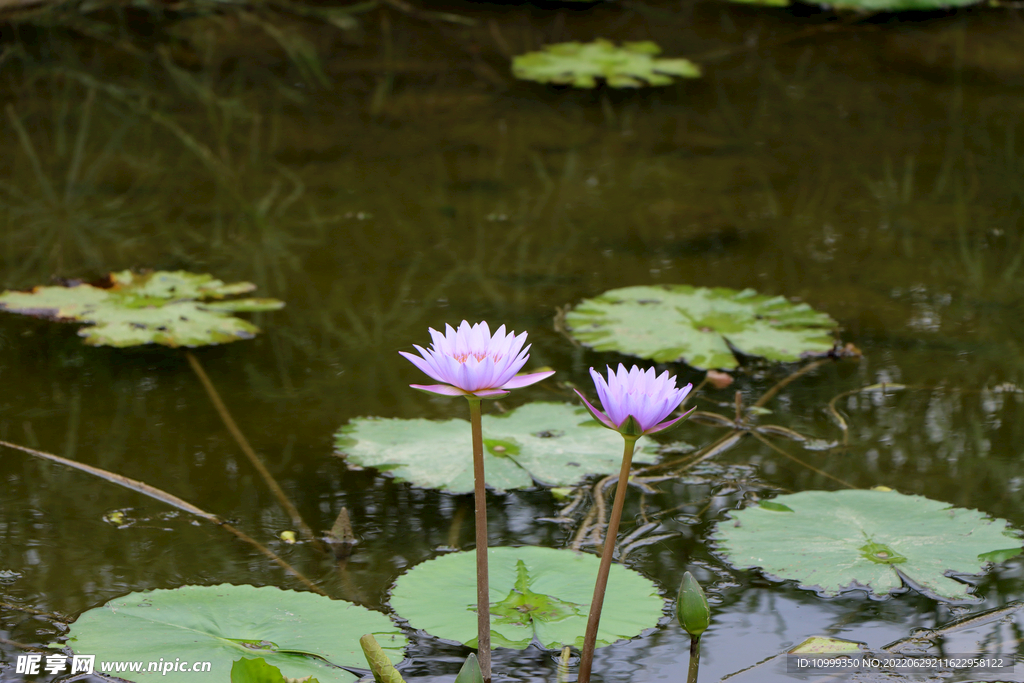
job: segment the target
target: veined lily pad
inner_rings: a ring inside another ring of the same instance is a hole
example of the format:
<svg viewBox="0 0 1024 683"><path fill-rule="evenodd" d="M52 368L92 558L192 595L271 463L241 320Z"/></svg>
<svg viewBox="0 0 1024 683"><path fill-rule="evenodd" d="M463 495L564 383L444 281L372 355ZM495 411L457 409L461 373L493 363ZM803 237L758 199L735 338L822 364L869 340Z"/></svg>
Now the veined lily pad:
<svg viewBox="0 0 1024 683"><path fill-rule="evenodd" d="M799 360L805 354L820 354L832 350L834 343L832 332L838 324L827 315L816 311L806 304L794 304L780 296L772 297L758 294L751 289L703 288L681 285L630 287L612 290L592 299L585 300L565 316L573 338L599 351L614 351L660 362L682 361L695 368L735 368L739 364L729 345L746 355L788 362Z"/></svg>
<svg viewBox="0 0 1024 683"><path fill-rule="evenodd" d="M557 649L567 645L581 647L600 559L595 556L572 551L538 547L502 548L488 549L492 644L496 646L525 650L533 641L548 649ZM474 648L477 638L475 552L458 552L425 562L413 568L397 580L391 595L391 607L412 626L439 638L459 642ZM622 565L612 564L597 639L598 646L637 636L645 629L656 626L663 613L664 602L653 583Z"/></svg>
<svg viewBox="0 0 1024 683"><path fill-rule="evenodd" d="M899 589L906 583L937 599L962 600L970 598L971 587L948 576L980 574L987 562L1000 561L1021 552L1021 539L1002 519L989 519L979 511L952 507L945 503L889 490L846 490L833 492L811 491L779 496L766 503L731 513L732 520L720 522L712 536L725 559L738 568L761 567L765 573L781 580L796 580L802 587L815 589L828 596L857 587L882 597Z"/></svg>
<svg viewBox="0 0 1024 683"><path fill-rule="evenodd" d="M652 41L627 42L618 48L609 40L599 39L589 43L570 42L544 46L544 50L513 57L512 73L519 79L585 88L595 88L598 79L604 79L611 88L634 88L648 85L655 86L670 85L673 81L672 77L699 77L701 73L698 66L686 59L655 58L662 50Z"/></svg>
<svg viewBox="0 0 1024 683"><path fill-rule="evenodd" d="M233 663L240 658L262 658L290 678L313 676L322 683L349 683L358 677L336 666L366 667L358 638L370 632L395 659L402 659L406 639L386 616L359 606L306 592L287 591L273 587L222 585L214 586L186 586L171 590L157 590L132 593L84 613L71 625L67 644L76 653L96 655L95 665L99 671L102 662L165 661L211 662L209 672L190 671L176 677L199 683L224 683L230 679ZM167 680L161 672L117 672L116 676L134 681Z"/></svg>
<svg viewBox="0 0 1024 683"><path fill-rule="evenodd" d="M271 665L261 658L252 659L248 658L243 658L234 662L231 671L230 683L320 683L317 679L310 677L299 679L285 677L278 668Z"/></svg>
<svg viewBox="0 0 1024 683"><path fill-rule="evenodd" d="M571 486L590 474L617 472L621 463L622 439L618 434L599 425L585 409L562 403L531 403L501 415L484 415L482 419L486 483L497 491L532 487L536 481L553 486ZM336 451L352 465L376 468L419 487L441 489L454 493L470 493L474 486L471 429L468 420L385 419L372 417L355 419L336 433ZM633 460L639 463L653 462L656 457L641 441L638 445Z"/></svg>
<svg viewBox="0 0 1024 683"><path fill-rule="evenodd" d="M272 299L222 299L254 290L256 285L244 282L227 284L206 274L195 274L179 271L138 274L124 271L110 274L102 283L60 287L37 287L29 292L7 291L0 295L0 309L39 317L91 324L78 331L88 345L124 347L153 343L173 347L192 347L223 343L252 338L260 331L256 326L230 314L234 312L271 311L283 307L283 302Z"/></svg>

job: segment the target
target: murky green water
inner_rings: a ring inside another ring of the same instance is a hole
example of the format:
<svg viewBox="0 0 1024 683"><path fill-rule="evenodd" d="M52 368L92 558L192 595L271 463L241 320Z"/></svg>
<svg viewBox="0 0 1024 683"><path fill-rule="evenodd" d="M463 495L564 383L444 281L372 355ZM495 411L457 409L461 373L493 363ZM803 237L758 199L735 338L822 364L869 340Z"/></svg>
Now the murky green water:
<svg viewBox="0 0 1024 683"><path fill-rule="evenodd" d="M314 529L326 529L346 505L360 541L345 573L308 549L275 540L291 524L231 440L180 351L86 349L69 326L0 315L0 437L141 479L227 518L274 548L333 595L379 607L397 574L448 546L472 547L471 499L412 489L369 471L352 472L332 454L331 433L355 416L462 417L463 402L429 398L406 387L422 378L397 352L429 341L426 328L484 319L531 333L532 365L557 368L556 378L510 396L506 408L534 399L572 400L567 382L589 387L588 367L628 360L575 347L553 327L557 309L614 287L657 282L747 288L800 299L833 316L865 357L824 367L788 386L773 402L771 420L819 439L842 440L826 404L840 393L881 381L910 385L905 391L849 395L836 404L849 423L850 448L811 452L781 441L783 449L854 487L883 485L987 512L1024 528L1022 444L1024 437L1024 223L1024 22L1017 10L972 10L955 15L835 22L794 12L691 2L572 9L461 5L442 8L476 17L476 27L374 10L348 30L266 14L316 47L329 88L286 56L253 15L170 20L150 38L152 22L131 13L117 17L107 38L5 24L0 49L0 94L7 108L0 129L0 288L19 288L128 268L186 269L259 284L261 294L287 300L286 310L254 317L265 333L257 339L197 353L241 426ZM0 601L71 616L126 592L198 583L241 582L296 587L289 577L222 531L107 483L6 450L0 458ZM642 512L678 536L632 552L626 561L673 593L685 568L695 568L715 602L700 680L718 680L819 632L880 645L949 620L955 611L913 592L879 602L854 592L832 600L726 567L701 541L712 523L746 498L842 485L749 438L718 458L719 471L662 483L656 496L631 491L625 532ZM598 37L657 40L668 54L699 59L706 77L677 86L640 92L571 92L511 81L506 57L547 42ZM605 681L682 680L689 641L668 618L652 635L601 650L594 671ZM576 527L538 520L558 512L550 494L541 489L491 496L491 543L568 546ZM451 680L467 651L422 636L411 647L408 680ZM1024 561L1000 564L978 583L979 610L1024 598ZM515 681L555 681L551 653L498 651L494 669ZM0 637L31 645L59 635L46 620L3 608ZM739 374L736 386L750 402L794 368L757 366ZM951 651L972 651L977 635L1021 653L1019 621L946 643ZM701 446L721 431L691 423L674 436ZM730 411L733 389L703 393L702 409ZM13 680L14 646L1 644L0 680ZM119 508L135 523L119 529L103 517ZM738 680L784 680L782 672L759 670Z"/></svg>

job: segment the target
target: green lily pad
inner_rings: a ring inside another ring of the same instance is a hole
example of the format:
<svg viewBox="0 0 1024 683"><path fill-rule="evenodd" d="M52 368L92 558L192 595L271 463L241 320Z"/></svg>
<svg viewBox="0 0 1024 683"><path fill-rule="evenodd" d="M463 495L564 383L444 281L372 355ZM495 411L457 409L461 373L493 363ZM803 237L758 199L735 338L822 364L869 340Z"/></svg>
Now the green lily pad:
<svg viewBox="0 0 1024 683"><path fill-rule="evenodd" d="M827 596L849 589L863 589L881 597L901 589L905 583L937 599L962 600L970 598L972 587L949 576L979 574L994 555L1004 558L1021 553L1021 540L1004 519L991 519L976 510L957 508L924 497L879 490L848 490L832 492L810 491L775 497L773 506L756 506L730 513L732 520L720 522L712 536L721 554L737 568L761 567L765 573L781 580L796 580L801 587L814 589Z"/></svg>
<svg viewBox="0 0 1024 683"><path fill-rule="evenodd" d="M631 88L668 85L673 82L672 76L693 78L701 75L700 67L686 59L655 58L662 50L652 41L626 42L619 48L609 40L599 39L589 43L570 42L544 46L543 50L514 57L512 68L515 77L526 80L585 88L595 88L598 79L604 79L611 88Z"/></svg>
<svg viewBox="0 0 1024 683"><path fill-rule="evenodd" d="M596 556L567 550L536 547L502 547L488 549L492 645L523 650L535 641L547 649L558 649L566 645L581 647L600 560ZM412 626L439 638L475 647L477 638L475 552L460 552L443 556L416 566L398 579L392 591L390 604L394 610ZM664 603L653 583L625 566L612 564L597 639L599 646L634 637L646 629L656 626L663 613Z"/></svg>
<svg viewBox="0 0 1024 683"><path fill-rule="evenodd" d="M272 299L240 299L225 301L225 297L246 293L255 289L255 285L244 282L227 284L209 275L183 272L155 272L140 274L124 271L110 274L103 282L65 287L37 287L29 292L8 291L0 294L0 310L69 322L90 323L78 331L88 345L124 347L146 344L159 344L172 347L193 347L230 342L254 337L259 331L256 326L230 314L236 312L272 311L283 307L283 302Z"/></svg>
<svg viewBox="0 0 1024 683"><path fill-rule="evenodd" d="M864 643L825 636L812 636L788 651L788 654L841 654L868 650Z"/></svg>
<svg viewBox="0 0 1024 683"><path fill-rule="evenodd" d="M599 425L585 409L562 403L539 402L525 405L501 415L483 415L482 424L486 483L497 491L533 487L535 481L551 486L572 486L588 475L618 472L624 443L620 434ZM376 468L417 487L442 489L454 493L472 493L474 483L470 423L461 419L444 420L356 418L335 434L336 452L354 466ZM653 463L657 456L641 442L637 446L633 460L639 463Z"/></svg>
<svg viewBox="0 0 1024 683"><path fill-rule="evenodd" d="M176 589L132 593L84 613L71 625L67 645L76 653L96 655L95 665L99 671L103 662L173 662L179 659L190 662L211 662L210 671L181 673L176 678L197 683L223 683L230 679L233 662L241 658L260 657L290 678L313 676L323 683L349 683L357 677L337 666L366 667L358 638L371 632L389 653L401 660L406 640L386 615L349 603L306 592L287 591L273 587L222 585L214 586L186 586ZM116 676L134 681L166 680L161 672L130 673L118 670Z"/></svg>
<svg viewBox="0 0 1024 683"><path fill-rule="evenodd" d="M566 322L573 337L596 350L618 352L660 362L684 362L693 367L733 369L739 365L732 348L745 355L763 357L773 361L794 362L805 355L824 354L834 347L833 332L838 324L826 314L815 311L806 304L795 304L782 297L761 295L750 289L705 288L682 285L630 287L612 290L582 302L566 315Z"/></svg>
<svg viewBox="0 0 1024 683"><path fill-rule="evenodd" d="M231 677L230 683L320 683L317 679L309 677L298 679L285 677L278 668L271 665L261 658L253 659L243 658L234 662L230 673Z"/></svg>

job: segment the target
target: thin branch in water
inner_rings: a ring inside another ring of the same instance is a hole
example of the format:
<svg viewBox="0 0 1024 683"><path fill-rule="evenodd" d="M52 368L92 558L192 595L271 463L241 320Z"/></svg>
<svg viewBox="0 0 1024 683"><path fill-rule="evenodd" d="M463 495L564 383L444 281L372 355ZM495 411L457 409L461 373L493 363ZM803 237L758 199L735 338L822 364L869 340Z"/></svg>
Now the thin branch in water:
<svg viewBox="0 0 1024 683"><path fill-rule="evenodd" d="M807 463L783 450L755 431L752 431L752 435L773 450L812 471L835 481L849 488L854 489L858 488L851 484L822 470Z"/></svg>
<svg viewBox="0 0 1024 683"><path fill-rule="evenodd" d="M41 646L25 644L17 641L15 641L0 637L0 644L8 645L19 649L36 652L53 652Z"/></svg>
<svg viewBox="0 0 1024 683"><path fill-rule="evenodd" d="M695 454L691 454L677 460L651 465L637 471L638 474L646 474L650 472L674 467L681 465L675 474L679 474L688 470L707 459L727 450L737 443L744 436L746 430L735 429L722 436L714 442Z"/></svg>
<svg viewBox="0 0 1024 683"><path fill-rule="evenodd" d="M597 515L597 510L596 505L590 507L577 532L570 547L575 551L579 551L583 543L583 540L589 532L590 527ZM595 495L599 496L598 487L595 487Z"/></svg>
<svg viewBox="0 0 1024 683"><path fill-rule="evenodd" d="M229 524L218 516L207 512L169 493L140 481L86 464L66 459L56 455L0 440L0 445L88 473L115 484L142 494L206 520L219 527L228 531L249 544L294 576L308 588L321 595L328 596L325 592L271 550Z"/></svg>
<svg viewBox="0 0 1024 683"><path fill-rule="evenodd" d="M0 602L0 607L10 610L23 612L32 615L45 617L50 620L65 623L69 620L66 617L28 607L6 602Z"/></svg>
<svg viewBox="0 0 1024 683"><path fill-rule="evenodd" d="M837 401L845 397L859 393L879 390L883 392L890 390L895 391L910 388L909 386L900 384L890 384L883 383L879 384L875 384L840 393L831 399L828 404L828 411L836 422L843 434L843 447L849 446L848 426L847 422L838 411L836 407Z"/></svg>
<svg viewBox="0 0 1024 683"><path fill-rule="evenodd" d="M605 519L606 501L604 492L613 482L617 482L618 478L613 475L609 475L600 481L595 488L595 506L596 518L593 524L591 543L598 548L602 543L601 529L605 524Z"/></svg>
<svg viewBox="0 0 1024 683"><path fill-rule="evenodd" d="M186 356L190 365L204 387L211 401L225 425L237 443L264 480L295 525L319 552L324 552L324 548L311 529L304 521L297 509L291 502L283 490L266 467L262 460L253 449L233 419L212 382L207 375L196 357L191 351L186 351Z"/></svg>
<svg viewBox="0 0 1024 683"><path fill-rule="evenodd" d="M831 358L823 358L810 363L800 368L773 386L760 397L753 407L758 408L762 407L772 399L783 388L800 377L816 369L829 362L833 362Z"/></svg>

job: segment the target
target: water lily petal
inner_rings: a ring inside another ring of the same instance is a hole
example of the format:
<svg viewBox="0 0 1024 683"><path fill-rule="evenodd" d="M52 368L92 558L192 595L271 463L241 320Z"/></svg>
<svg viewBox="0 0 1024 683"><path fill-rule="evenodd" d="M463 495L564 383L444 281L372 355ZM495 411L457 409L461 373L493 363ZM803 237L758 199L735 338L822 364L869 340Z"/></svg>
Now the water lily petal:
<svg viewBox="0 0 1024 683"><path fill-rule="evenodd" d="M531 385L555 374L554 370L542 371L533 373L517 375L502 385L502 389L513 389L520 388Z"/></svg>
<svg viewBox="0 0 1024 683"><path fill-rule="evenodd" d="M617 425L611 422L608 416L593 406L578 390L574 390L590 412L599 422L612 429L617 429Z"/></svg>
<svg viewBox="0 0 1024 683"><path fill-rule="evenodd" d="M421 352L422 358L406 352L398 352L412 362L418 368L433 379L440 381L446 381L444 373L439 370L429 353L419 347L415 347Z"/></svg>
<svg viewBox="0 0 1024 683"><path fill-rule="evenodd" d="M646 433L651 434L667 430L673 427L687 417L696 409L692 408L682 415L676 418L662 422L649 429Z"/></svg>
<svg viewBox="0 0 1024 683"><path fill-rule="evenodd" d="M474 395L481 398L499 398L508 395L510 392L499 389L486 389L484 390L480 390L473 392Z"/></svg>
<svg viewBox="0 0 1024 683"><path fill-rule="evenodd" d="M517 356L503 359L503 367L501 371L495 379L495 385L499 386L503 386L517 375L525 364L529 357L528 352L530 347L528 344L527 347L519 352Z"/></svg>
<svg viewBox="0 0 1024 683"><path fill-rule="evenodd" d="M462 396L468 393L451 385L444 384L432 385L421 385L411 384L410 387L426 392L442 395L453 396Z"/></svg>

